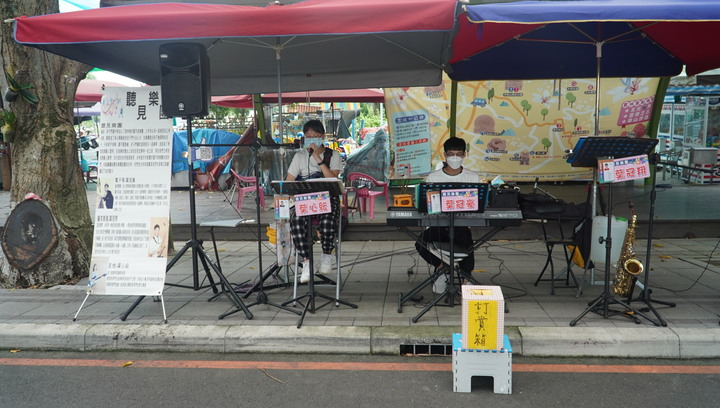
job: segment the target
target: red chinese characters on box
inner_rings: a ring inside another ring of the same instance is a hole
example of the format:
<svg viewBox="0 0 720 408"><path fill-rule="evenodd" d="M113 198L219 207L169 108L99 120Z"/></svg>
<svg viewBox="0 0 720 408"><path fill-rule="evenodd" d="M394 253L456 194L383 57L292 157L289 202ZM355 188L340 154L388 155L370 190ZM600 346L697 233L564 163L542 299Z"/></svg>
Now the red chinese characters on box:
<svg viewBox="0 0 720 408"><path fill-rule="evenodd" d="M318 192L296 195L294 197L295 211L297 216L307 216L327 213L331 212L330 197L329 192L325 191L323 192Z"/></svg>
<svg viewBox="0 0 720 408"><path fill-rule="evenodd" d="M478 190L474 188L467 189L462 189L442 190L441 195L441 208L442 212L468 212L477 211L479 207L478 198Z"/></svg>

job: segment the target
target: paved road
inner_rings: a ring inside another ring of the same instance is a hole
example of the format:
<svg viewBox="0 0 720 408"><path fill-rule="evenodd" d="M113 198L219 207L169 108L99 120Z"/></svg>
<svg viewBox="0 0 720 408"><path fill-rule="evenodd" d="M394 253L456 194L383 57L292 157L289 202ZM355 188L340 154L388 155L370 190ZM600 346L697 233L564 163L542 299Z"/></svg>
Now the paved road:
<svg viewBox="0 0 720 408"><path fill-rule="evenodd" d="M146 406L167 407L232 407L243 406L299 408L325 406L361 407L459 407L477 405L500 407L530 406L593 407L653 407L711 407L720 405L720 360L564 359L513 358L513 395L493 394L490 378L479 377L473 380L473 393L454 393L450 357L442 357L271 355L170 353L52 353L20 351L16 353L4 353L0 359L0 381L3 385L2 405L8 407Z"/></svg>

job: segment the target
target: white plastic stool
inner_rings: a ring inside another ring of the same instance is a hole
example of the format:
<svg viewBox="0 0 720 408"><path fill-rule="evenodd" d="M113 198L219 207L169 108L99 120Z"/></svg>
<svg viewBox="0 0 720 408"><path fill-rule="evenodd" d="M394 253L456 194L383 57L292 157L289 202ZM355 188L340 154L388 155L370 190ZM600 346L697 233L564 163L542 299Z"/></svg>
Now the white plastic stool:
<svg viewBox="0 0 720 408"><path fill-rule="evenodd" d="M462 335L458 333L452 333L453 347L452 361L454 392L471 392L471 381L473 376L488 376L493 377L494 393L507 394L512 394L512 350L508 336L504 334L504 344L501 350L463 349L461 343Z"/></svg>

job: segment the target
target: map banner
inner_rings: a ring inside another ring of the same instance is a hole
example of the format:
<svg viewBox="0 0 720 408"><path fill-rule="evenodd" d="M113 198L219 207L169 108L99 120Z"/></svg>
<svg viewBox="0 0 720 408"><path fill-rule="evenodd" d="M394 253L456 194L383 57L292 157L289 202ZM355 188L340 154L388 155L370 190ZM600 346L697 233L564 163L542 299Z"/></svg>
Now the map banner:
<svg viewBox="0 0 720 408"><path fill-rule="evenodd" d="M462 82L458 84L457 98L456 135L468 142L469 152L463 163L465 167L478 172L486 180L500 175L504 181L531 181L537 178L546 181L559 181L592 178L591 169L571 167L566 161L565 156L579 138L595 135L596 90L596 78L583 79L529 80L505 80ZM401 178L410 167L412 176L425 175L442 162L442 146L449 136L448 122L450 118L451 82L446 76L441 85L433 87L399 88L385 88L385 95L393 158L390 171L391 178ZM659 83L659 78L603 78L600 84L599 135L645 137Z"/></svg>

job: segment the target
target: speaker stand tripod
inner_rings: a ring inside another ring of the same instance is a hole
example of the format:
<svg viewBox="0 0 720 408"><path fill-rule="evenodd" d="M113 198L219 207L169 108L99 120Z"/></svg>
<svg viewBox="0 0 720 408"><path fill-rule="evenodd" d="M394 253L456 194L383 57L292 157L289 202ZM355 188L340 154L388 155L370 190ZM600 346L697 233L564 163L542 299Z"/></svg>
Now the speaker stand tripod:
<svg viewBox="0 0 720 408"><path fill-rule="evenodd" d="M218 277L224 293L236 307L235 312L242 310L248 319L252 319L253 316L240 297L234 291L230 283L222 272L207 254L202 246L202 242L197 238L196 212L195 199L195 177L193 165L192 153L189 158L188 180L189 187L190 224L191 238L175 255L166 268L166 272L170 270L181 258L187 250L191 250L193 286L166 283L167 286L171 286L198 290L202 288L199 282L198 259L202 264L207 278L209 282L208 286L212 288L213 292L217 294L218 290L210 272L210 267ZM188 149L191 150L193 145L192 134L192 116L186 116L187 128ZM145 296L140 296L120 318L124 322L129 315L143 300ZM220 318L225 317L222 314Z"/></svg>

